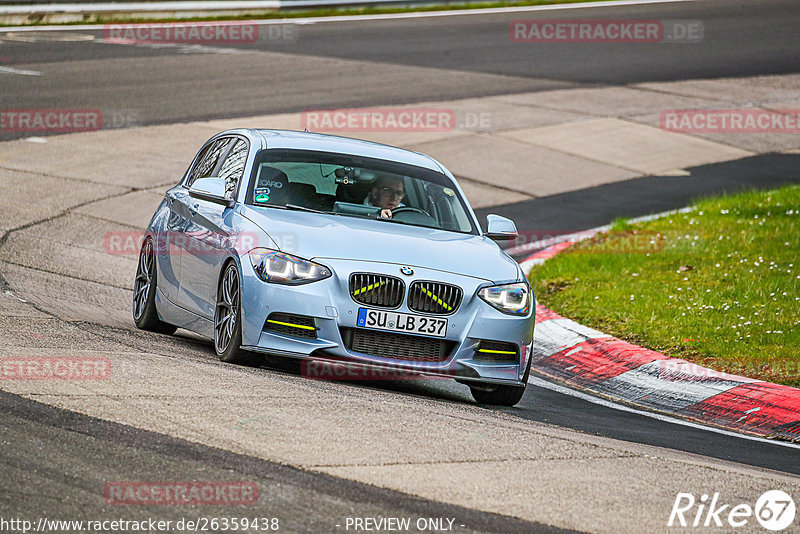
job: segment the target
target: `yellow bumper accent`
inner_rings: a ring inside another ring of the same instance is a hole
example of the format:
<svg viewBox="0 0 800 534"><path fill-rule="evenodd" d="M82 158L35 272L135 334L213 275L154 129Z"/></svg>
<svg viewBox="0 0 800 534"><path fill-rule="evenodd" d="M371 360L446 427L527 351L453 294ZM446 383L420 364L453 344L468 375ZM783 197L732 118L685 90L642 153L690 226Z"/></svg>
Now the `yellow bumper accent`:
<svg viewBox="0 0 800 534"><path fill-rule="evenodd" d="M309 330L316 330L316 328L311 326L301 325L285 322L278 321L269 319L267 319L267 322L280 325Z"/></svg>
<svg viewBox="0 0 800 534"><path fill-rule="evenodd" d="M447 304L443 301L437 296L428 290L423 288L422 287L422 291L428 296L448 311L449 311L453 308Z"/></svg>
<svg viewBox="0 0 800 534"><path fill-rule="evenodd" d="M378 287L381 285L385 284L387 282L379 282L377 283L368 285L358 290L353 293L353 296L356 296L367 291L369 291Z"/></svg>
<svg viewBox="0 0 800 534"><path fill-rule="evenodd" d="M492 350L488 349L478 349L478 352L490 353L497 354L510 354L514 355L517 353L514 351Z"/></svg>

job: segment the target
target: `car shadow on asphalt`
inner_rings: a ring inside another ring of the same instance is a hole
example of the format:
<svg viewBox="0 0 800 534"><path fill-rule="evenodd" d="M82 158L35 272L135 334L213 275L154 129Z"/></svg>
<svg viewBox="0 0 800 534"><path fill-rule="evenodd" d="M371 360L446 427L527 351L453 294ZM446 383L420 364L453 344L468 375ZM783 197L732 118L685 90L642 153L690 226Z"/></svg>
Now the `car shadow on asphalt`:
<svg viewBox="0 0 800 534"><path fill-rule="evenodd" d="M339 384L351 387L371 389L446 401L462 403L475 403L469 392L468 387L457 383L448 377L443 378L418 376L396 379L377 379L371 380L360 377L352 377L343 376L339 378L317 377L309 377L304 370L303 360L266 355L261 369L293 375L310 380Z"/></svg>

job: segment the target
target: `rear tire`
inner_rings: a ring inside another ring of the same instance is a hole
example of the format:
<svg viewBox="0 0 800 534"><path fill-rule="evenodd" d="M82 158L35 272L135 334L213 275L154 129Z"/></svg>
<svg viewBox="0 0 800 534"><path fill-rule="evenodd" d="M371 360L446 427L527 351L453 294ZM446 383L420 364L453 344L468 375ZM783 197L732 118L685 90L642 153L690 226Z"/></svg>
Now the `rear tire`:
<svg viewBox="0 0 800 534"><path fill-rule="evenodd" d="M238 269L234 262L229 262L225 268L218 287L214 319L214 340L215 352L221 361L235 364L251 366L258 366L263 362L263 358L253 353L240 348L242 343L241 310L241 288Z"/></svg>
<svg viewBox="0 0 800 534"><path fill-rule="evenodd" d="M132 305L133 317L136 327L140 329L169 335L178 330L176 326L161 321L158 315L155 302L155 296L157 289L157 273L152 238L148 237L144 242L141 248L134 286L134 292Z"/></svg>

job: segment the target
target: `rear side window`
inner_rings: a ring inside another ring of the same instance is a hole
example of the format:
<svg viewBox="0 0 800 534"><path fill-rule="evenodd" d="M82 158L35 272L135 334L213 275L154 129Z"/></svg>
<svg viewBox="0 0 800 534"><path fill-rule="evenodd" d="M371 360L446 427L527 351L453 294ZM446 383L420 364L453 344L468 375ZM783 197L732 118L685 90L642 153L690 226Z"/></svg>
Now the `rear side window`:
<svg viewBox="0 0 800 534"><path fill-rule="evenodd" d="M198 158L194 167L189 175L185 186L190 188L196 179L211 177L227 147L231 140L230 138L222 138L205 147Z"/></svg>
<svg viewBox="0 0 800 534"><path fill-rule="evenodd" d="M218 177L226 180L226 188L225 197L231 199L233 196L242 177L248 153L248 145L244 140L238 139L229 152L218 173Z"/></svg>

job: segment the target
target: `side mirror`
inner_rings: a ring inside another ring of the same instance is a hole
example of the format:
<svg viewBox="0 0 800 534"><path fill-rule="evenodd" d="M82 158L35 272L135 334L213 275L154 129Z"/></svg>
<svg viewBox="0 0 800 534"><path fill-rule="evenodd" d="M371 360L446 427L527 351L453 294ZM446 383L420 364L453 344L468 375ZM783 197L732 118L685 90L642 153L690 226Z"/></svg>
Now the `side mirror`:
<svg viewBox="0 0 800 534"><path fill-rule="evenodd" d="M194 182L189 190L189 194L191 197L219 204L229 208L235 206L235 200L231 199L225 198L225 194L227 185L223 178L204 178L198 179Z"/></svg>
<svg viewBox="0 0 800 534"><path fill-rule="evenodd" d="M490 214L487 217L487 231L484 235L489 238L496 241L511 240L518 238L518 233L514 222L507 218L498 215Z"/></svg>

